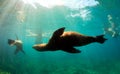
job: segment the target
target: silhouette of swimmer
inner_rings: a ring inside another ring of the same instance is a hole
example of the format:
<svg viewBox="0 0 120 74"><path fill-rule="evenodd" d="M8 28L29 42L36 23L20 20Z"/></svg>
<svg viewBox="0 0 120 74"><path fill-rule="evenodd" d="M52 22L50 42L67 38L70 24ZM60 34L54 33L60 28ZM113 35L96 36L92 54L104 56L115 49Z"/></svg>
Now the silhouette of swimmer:
<svg viewBox="0 0 120 74"><path fill-rule="evenodd" d="M110 35L110 36L115 38L119 36L120 36L119 28L120 27L111 20L113 19L111 15L106 16L108 17L108 21L110 25L106 27L106 26L103 28L104 32L104 34Z"/></svg>
<svg viewBox="0 0 120 74"><path fill-rule="evenodd" d="M60 28L53 33L53 35L47 44L37 44L32 47L38 51L42 52L43 51L53 51L60 50L70 53L80 53L81 51L73 47L76 46L82 46L95 42L101 43L101 44L105 42L105 40L108 40L102 37L105 35L101 35L94 37L90 36L86 36L79 33L70 31L71 32L67 31L69 32L64 32L65 27L61 27L63 28Z"/></svg>
<svg viewBox="0 0 120 74"><path fill-rule="evenodd" d="M30 30L27 30L28 34L28 35L25 36L36 37L40 35L35 33L34 33Z"/></svg>
<svg viewBox="0 0 120 74"><path fill-rule="evenodd" d="M17 36L17 40L8 39L8 43L10 46L14 46L15 45L16 46L16 50L15 50L14 54L16 54L20 51L24 53L25 54L24 50L23 49L22 41L18 39L17 35L16 38Z"/></svg>
<svg viewBox="0 0 120 74"><path fill-rule="evenodd" d="M105 27L103 28L104 32L104 34L107 34L113 36L111 37L116 37L120 36L120 32L118 30L117 25L116 27L113 23L110 27Z"/></svg>

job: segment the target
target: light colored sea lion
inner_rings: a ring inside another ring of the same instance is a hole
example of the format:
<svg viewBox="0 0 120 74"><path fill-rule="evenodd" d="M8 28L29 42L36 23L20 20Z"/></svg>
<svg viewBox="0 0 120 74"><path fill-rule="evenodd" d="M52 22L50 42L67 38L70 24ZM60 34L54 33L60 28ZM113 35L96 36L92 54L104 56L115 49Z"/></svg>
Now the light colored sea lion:
<svg viewBox="0 0 120 74"><path fill-rule="evenodd" d="M78 46L82 46L95 42L101 43L101 44L105 42L105 40L108 40L102 37L105 35L101 35L94 37L90 36L86 36L79 33L70 31L66 32L64 32L65 27L63 27L59 29L54 32L53 35L47 44L37 44L32 47L38 51L42 52L43 51L53 51L60 50L70 53L80 53L81 51L73 47Z"/></svg>
<svg viewBox="0 0 120 74"><path fill-rule="evenodd" d="M16 54L20 51L24 53L25 54L24 50L23 49L22 41L18 39L18 36L16 40L8 39L8 43L10 46L14 46L15 45L16 46L16 50L15 50L14 54Z"/></svg>

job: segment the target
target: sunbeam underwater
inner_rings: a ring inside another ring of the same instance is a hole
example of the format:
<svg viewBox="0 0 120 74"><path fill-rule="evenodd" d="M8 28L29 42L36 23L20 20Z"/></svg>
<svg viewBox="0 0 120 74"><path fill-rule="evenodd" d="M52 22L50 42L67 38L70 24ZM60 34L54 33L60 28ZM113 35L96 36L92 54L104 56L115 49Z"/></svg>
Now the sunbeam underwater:
<svg viewBox="0 0 120 74"><path fill-rule="evenodd" d="M119 11L120 4L120 0L0 0L0 74L119 74L120 72L120 45L119 47L120 41L120 14L119 16L120 10ZM46 46L44 43L48 43L47 44L47 47L43 47ZM90 45L85 45L88 44ZM46 52L41 52L44 51Z"/></svg>

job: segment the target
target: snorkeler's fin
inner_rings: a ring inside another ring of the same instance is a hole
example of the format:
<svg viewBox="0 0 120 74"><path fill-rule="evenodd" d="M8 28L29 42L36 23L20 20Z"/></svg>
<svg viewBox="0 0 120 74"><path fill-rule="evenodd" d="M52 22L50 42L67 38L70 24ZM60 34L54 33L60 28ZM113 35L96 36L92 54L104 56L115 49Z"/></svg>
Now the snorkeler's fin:
<svg viewBox="0 0 120 74"><path fill-rule="evenodd" d="M81 53L81 51L72 47L67 48L61 49L64 51L70 53Z"/></svg>

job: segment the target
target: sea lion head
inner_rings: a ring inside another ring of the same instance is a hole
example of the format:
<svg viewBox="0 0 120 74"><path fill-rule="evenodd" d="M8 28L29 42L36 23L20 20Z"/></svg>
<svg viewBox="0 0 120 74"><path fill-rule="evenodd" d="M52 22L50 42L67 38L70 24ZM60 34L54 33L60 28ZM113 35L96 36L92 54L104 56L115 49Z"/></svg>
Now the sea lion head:
<svg viewBox="0 0 120 74"><path fill-rule="evenodd" d="M8 44L11 45L15 43L15 40L9 39L8 40Z"/></svg>
<svg viewBox="0 0 120 74"><path fill-rule="evenodd" d="M46 48L46 44L37 44L32 47L32 48L36 49L38 51L46 51L47 47Z"/></svg>

